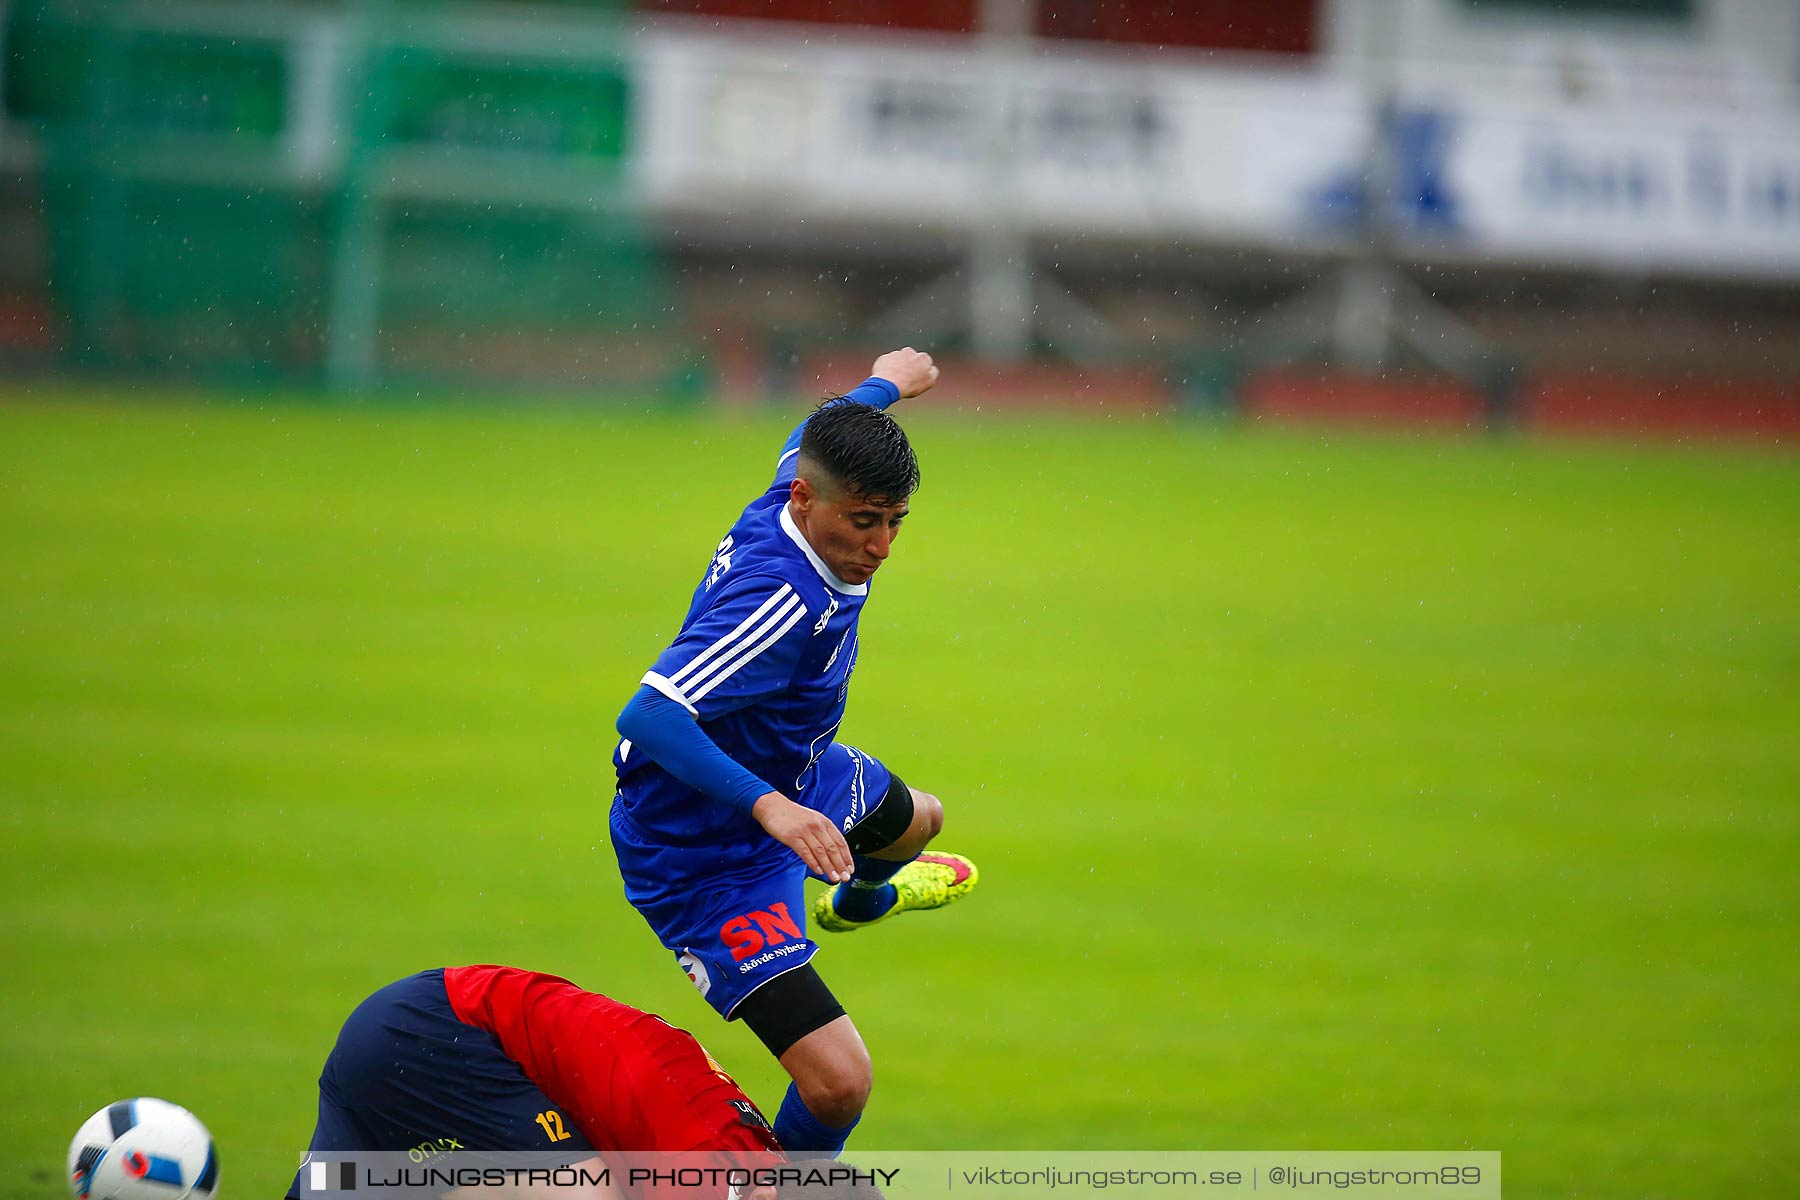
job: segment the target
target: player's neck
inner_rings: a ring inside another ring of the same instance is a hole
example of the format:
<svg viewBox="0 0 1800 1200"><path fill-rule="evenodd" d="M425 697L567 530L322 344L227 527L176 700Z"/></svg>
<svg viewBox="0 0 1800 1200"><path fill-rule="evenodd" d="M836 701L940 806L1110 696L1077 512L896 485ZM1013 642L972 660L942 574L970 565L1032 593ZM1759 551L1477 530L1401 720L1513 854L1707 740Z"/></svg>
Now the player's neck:
<svg viewBox="0 0 1800 1200"><path fill-rule="evenodd" d="M832 571L808 533L802 516L796 513L792 500L783 507L779 522L786 533L800 547L816 570L832 589L846 595L866 595L867 584L849 584Z"/></svg>

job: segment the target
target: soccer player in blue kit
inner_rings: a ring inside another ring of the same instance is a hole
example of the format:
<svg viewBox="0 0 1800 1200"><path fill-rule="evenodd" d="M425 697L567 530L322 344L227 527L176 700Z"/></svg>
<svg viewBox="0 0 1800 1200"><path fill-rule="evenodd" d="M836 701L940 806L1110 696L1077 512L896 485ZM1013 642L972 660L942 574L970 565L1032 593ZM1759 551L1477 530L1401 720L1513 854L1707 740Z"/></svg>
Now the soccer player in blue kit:
<svg viewBox="0 0 1800 1200"><path fill-rule="evenodd" d="M854 1025L809 961L818 947L807 937L802 885L808 874L835 886L817 896L810 921L829 932L850 932L905 911L941 907L963 897L978 882L975 866L962 856L925 851L942 826L942 806L934 796L912 789L878 759L835 740L858 652L858 619L873 576L887 558L920 478L916 457L888 406L929 390L940 374L929 356L910 347L881 355L864 384L822 405L786 440L770 488L748 505L715 550L674 643L661 654L618 719L618 792L611 811L612 840L629 898L706 999L726 1020L743 1019L792 1077L773 1129L787 1152L838 1153L863 1111L873 1083L870 1057Z"/></svg>

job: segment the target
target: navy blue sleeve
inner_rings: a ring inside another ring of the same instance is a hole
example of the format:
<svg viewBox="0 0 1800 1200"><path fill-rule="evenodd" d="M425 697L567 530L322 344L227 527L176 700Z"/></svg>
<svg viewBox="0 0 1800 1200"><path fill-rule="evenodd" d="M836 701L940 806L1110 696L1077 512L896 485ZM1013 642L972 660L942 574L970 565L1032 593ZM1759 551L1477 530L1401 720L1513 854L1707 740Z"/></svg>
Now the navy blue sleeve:
<svg viewBox="0 0 1800 1200"><path fill-rule="evenodd" d="M901 399L898 386L887 379L871 376L857 387L832 403L852 402L866 404L884 410ZM783 445L773 486L792 481L795 475L797 454L805 424L803 420L790 434Z"/></svg>
<svg viewBox="0 0 1800 1200"><path fill-rule="evenodd" d="M617 718L617 731L632 743L633 753L643 753L688 786L747 812L761 795L776 790L729 757L701 730L696 720L676 701L647 685L641 686Z"/></svg>

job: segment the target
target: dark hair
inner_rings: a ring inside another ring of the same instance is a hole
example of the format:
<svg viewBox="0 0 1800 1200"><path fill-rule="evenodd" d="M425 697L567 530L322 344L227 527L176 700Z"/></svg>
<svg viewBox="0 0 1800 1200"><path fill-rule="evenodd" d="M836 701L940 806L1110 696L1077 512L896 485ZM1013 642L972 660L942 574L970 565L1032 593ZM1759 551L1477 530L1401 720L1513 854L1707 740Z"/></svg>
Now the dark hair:
<svg viewBox="0 0 1800 1200"><path fill-rule="evenodd" d="M897 503L911 497L922 480L917 459L901 426L882 410L866 404L844 401L841 397L829 399L818 407L804 425L799 451L802 462L822 470L853 493Z"/></svg>

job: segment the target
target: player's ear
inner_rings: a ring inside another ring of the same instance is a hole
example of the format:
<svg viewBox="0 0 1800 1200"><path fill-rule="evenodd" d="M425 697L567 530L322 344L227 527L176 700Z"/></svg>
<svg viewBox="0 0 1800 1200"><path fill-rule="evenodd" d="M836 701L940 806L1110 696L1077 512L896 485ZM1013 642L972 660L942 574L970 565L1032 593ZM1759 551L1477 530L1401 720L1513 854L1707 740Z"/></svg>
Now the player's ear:
<svg viewBox="0 0 1800 1200"><path fill-rule="evenodd" d="M797 476L791 483L790 500L802 515L808 513L816 497L816 493L811 484L804 478Z"/></svg>

